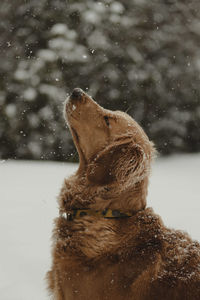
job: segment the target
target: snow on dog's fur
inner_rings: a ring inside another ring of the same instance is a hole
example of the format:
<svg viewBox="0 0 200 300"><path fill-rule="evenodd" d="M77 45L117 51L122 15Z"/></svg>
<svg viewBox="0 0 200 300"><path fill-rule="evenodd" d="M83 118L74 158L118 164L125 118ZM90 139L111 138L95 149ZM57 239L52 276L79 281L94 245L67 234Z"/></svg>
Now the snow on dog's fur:
<svg viewBox="0 0 200 300"><path fill-rule="evenodd" d="M78 152L80 161L79 168L76 174L65 180L58 199L59 203L60 216L55 220L55 226L53 235L52 268L47 274L49 290L56 300L91 300L95 299L136 300L165 300L170 299L183 300L200 299L200 245L196 242L192 241L186 233L167 229L163 224L159 216L155 215L151 208L146 208L147 187L151 164L155 151L153 145L142 129L131 117L124 113L106 110L100 106L89 96L80 89L75 89L72 94L67 100L65 107L66 118L69 126ZM128 218L109 219L89 215L70 221L63 217L69 209L87 209L95 210L109 209L130 212L134 215Z"/></svg>

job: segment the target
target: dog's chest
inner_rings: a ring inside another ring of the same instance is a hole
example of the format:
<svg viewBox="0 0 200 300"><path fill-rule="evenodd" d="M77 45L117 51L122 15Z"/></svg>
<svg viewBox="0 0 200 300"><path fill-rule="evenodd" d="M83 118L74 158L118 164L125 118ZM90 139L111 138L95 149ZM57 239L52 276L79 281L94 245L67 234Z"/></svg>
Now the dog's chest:
<svg viewBox="0 0 200 300"><path fill-rule="evenodd" d="M70 300L87 300L85 299L106 300L113 299L117 300L128 299L129 289L129 279L123 276L120 276L120 269L118 265L110 266L106 265L100 267L94 268L92 270L88 267L84 267L78 271L74 271L68 272L66 279L63 283L62 289L63 289L65 299Z"/></svg>

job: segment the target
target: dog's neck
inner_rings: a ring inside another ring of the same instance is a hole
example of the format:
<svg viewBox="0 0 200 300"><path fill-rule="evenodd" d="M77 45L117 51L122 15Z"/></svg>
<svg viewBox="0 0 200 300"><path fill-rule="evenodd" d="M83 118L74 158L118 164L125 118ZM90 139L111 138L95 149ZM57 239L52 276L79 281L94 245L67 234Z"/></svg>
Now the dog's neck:
<svg viewBox="0 0 200 300"><path fill-rule="evenodd" d="M61 192L59 199L60 211L64 212L68 209L80 209L85 208L89 209L98 210L110 209L124 211L124 212L129 211L135 212L145 208L146 204L147 189L148 183L148 179L146 178L143 180L134 184L135 185L125 188L120 186L114 185L106 185L100 186L92 185L88 183L86 177L75 174L68 179L65 179Z"/></svg>

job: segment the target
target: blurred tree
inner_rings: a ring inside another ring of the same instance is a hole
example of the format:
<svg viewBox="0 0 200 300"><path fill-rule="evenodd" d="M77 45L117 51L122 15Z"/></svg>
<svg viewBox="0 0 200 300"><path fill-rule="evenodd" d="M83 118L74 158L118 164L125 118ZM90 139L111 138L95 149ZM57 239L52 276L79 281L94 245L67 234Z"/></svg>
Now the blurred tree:
<svg viewBox="0 0 200 300"><path fill-rule="evenodd" d="M3 117L0 122L0 157L5 158L10 157L44 159L64 159L69 158L73 148L70 136L66 130L62 116L62 103L66 96L74 87L81 87L90 93L102 105L108 108L128 111L143 127L161 153L166 154L178 151L200 151L200 56L199 52L200 36L200 3L194 0L189 3L184 0L170 0L162 2L144 0L102 1L92 1L34 0L17 0L13 3L3 0L0 5L1 9L0 40L1 47L0 58L1 63L0 102Z"/></svg>

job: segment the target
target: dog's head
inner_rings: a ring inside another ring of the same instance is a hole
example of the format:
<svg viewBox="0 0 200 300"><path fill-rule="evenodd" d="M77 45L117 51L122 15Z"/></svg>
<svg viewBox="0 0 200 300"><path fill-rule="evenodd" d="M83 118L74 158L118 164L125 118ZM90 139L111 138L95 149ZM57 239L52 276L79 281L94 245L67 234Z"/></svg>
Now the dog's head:
<svg viewBox="0 0 200 300"><path fill-rule="evenodd" d="M142 181L148 176L150 168L150 164L154 151L153 144L151 143L141 127L128 114L118 111L111 111L103 108L99 105L88 95L77 87L68 98L65 107L65 116L72 134L74 142L78 151L80 162L79 173L85 173L89 184L101 186L116 184L116 185L130 187Z"/></svg>

